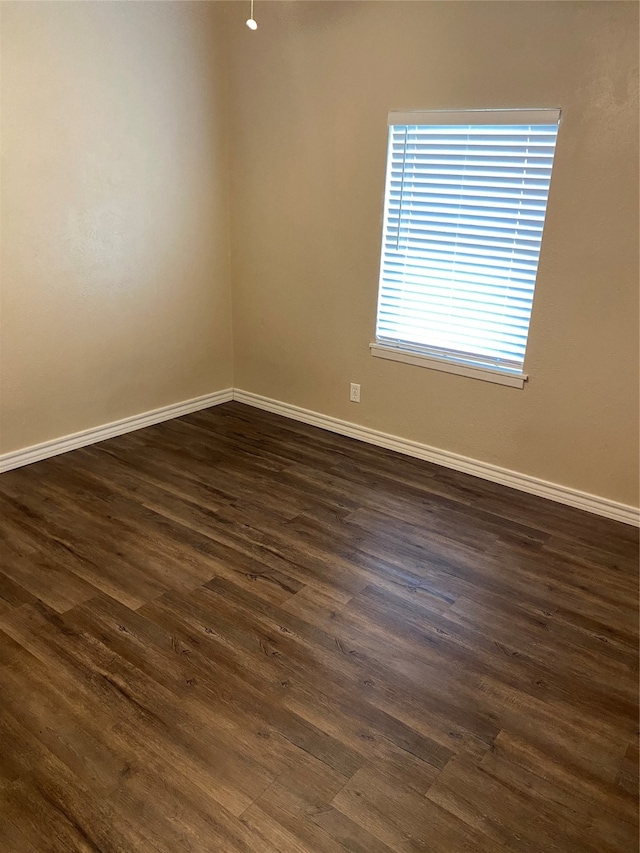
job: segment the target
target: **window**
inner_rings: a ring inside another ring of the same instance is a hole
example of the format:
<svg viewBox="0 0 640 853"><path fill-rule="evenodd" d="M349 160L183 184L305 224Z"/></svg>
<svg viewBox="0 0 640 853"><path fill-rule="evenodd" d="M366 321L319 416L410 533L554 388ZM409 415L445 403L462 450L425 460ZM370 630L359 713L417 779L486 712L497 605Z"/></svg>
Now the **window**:
<svg viewBox="0 0 640 853"><path fill-rule="evenodd" d="M375 344L371 344L372 354L522 387L525 379L523 366L560 114L559 109L438 112L392 112L389 117L389 136L380 281Z"/></svg>

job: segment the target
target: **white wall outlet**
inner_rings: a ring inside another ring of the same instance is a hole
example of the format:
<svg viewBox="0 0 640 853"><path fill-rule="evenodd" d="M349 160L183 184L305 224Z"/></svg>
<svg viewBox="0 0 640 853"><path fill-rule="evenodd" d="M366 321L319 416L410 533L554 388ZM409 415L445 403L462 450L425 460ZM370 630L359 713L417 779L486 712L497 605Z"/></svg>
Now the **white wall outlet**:
<svg viewBox="0 0 640 853"><path fill-rule="evenodd" d="M350 388L350 401L355 402L360 402L360 384L351 383Z"/></svg>

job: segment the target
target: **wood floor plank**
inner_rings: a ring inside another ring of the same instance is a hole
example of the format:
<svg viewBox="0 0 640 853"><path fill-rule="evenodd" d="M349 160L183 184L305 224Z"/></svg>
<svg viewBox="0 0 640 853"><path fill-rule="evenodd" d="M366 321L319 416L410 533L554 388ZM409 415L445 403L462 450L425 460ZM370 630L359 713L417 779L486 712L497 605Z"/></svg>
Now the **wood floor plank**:
<svg viewBox="0 0 640 853"><path fill-rule="evenodd" d="M14 581L11 577L7 576L4 572L0 571L0 613L9 611L26 603L33 603L38 599L30 591Z"/></svg>
<svg viewBox="0 0 640 853"><path fill-rule="evenodd" d="M395 778L388 778L371 768L366 766L357 773L333 800L333 804L342 812L367 829L398 853L428 853L444 853L448 851L493 853L501 848L463 819L438 805L426 797L421 797L407 787L402 786Z"/></svg>
<svg viewBox="0 0 640 853"><path fill-rule="evenodd" d="M593 836L599 839L596 846L600 849L615 850L633 845L635 834L635 819L629 814L630 820L626 820L619 812L612 812L602 805L597 805L588 799L558 783L550 780L546 775L544 766L536 768L536 772L524 771L522 767L507 760L501 750L488 750L478 767L512 791L517 791L526 809L526 800L532 795L539 799L552 827L552 832L557 834L556 828L565 815L569 816L568 832L579 841L578 848ZM519 820L514 820L512 825L519 831Z"/></svg>
<svg viewBox="0 0 640 853"><path fill-rule="evenodd" d="M458 756L452 760L429 790L427 797L503 847L527 853L541 848L549 850L557 849L571 853L586 850L603 853L632 846L634 838L634 828L617 820L605 819L594 810L587 807L579 812L576 801L560 795L536 776L509 772L507 766L498 762L486 763L486 759L479 763L467 756ZM538 806L536 813L529 813L528 802L534 790Z"/></svg>
<svg viewBox="0 0 640 853"><path fill-rule="evenodd" d="M12 853L463 853L628 853L638 845L638 530L236 403L228 403L0 475L0 849Z"/></svg>

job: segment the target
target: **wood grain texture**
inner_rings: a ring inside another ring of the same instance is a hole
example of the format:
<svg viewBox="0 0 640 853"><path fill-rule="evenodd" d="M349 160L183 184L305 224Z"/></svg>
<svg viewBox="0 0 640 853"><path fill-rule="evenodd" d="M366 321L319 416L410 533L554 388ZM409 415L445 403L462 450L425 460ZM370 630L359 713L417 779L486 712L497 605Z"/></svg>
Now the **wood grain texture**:
<svg viewBox="0 0 640 853"><path fill-rule="evenodd" d="M628 527L231 402L0 476L0 849L9 853L213 853L547 853L627 853L638 845L638 533Z"/></svg>

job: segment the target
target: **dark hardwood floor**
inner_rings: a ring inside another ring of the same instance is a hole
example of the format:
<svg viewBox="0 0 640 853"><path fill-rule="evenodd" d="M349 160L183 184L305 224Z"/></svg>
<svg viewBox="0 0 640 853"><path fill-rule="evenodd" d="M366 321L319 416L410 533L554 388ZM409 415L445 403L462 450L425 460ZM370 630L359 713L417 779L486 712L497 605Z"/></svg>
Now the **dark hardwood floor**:
<svg viewBox="0 0 640 853"><path fill-rule="evenodd" d="M549 853L631 853L638 845L638 537L635 529L232 403L0 475L0 850L4 853L277 853Z"/></svg>

